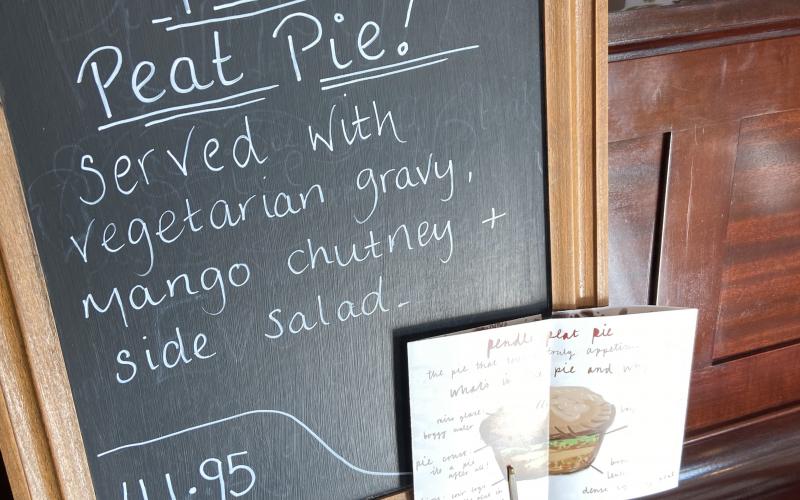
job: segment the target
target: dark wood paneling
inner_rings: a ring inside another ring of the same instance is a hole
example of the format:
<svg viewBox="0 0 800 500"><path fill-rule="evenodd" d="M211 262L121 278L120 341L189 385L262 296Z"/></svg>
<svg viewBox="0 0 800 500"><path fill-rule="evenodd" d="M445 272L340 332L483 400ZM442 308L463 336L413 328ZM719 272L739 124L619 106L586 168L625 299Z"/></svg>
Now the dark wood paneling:
<svg viewBox="0 0 800 500"><path fill-rule="evenodd" d="M617 62L609 65L609 140L613 142L677 130L699 128L719 122L738 121L745 117L800 108L800 36L781 39L679 53L656 57Z"/></svg>
<svg viewBox="0 0 800 500"><path fill-rule="evenodd" d="M800 110L743 120L739 144L731 202L731 213L727 236L727 255L723 279L718 328L715 338L714 358L721 359L797 340L800 336Z"/></svg>
<svg viewBox="0 0 800 500"><path fill-rule="evenodd" d="M656 223L659 186L659 177L664 144L663 135L654 135L636 139L616 142L609 145L609 269L609 299L611 305L647 304L649 299L649 286L653 253L654 231Z"/></svg>
<svg viewBox="0 0 800 500"><path fill-rule="evenodd" d="M692 376L687 421L687 432L693 434L754 415L800 403L800 370L798 364L800 357L800 344L768 351L694 371Z"/></svg>
<svg viewBox="0 0 800 500"><path fill-rule="evenodd" d="M668 179L656 302L661 305L695 307L699 309L698 326L695 349L694 366L701 369L711 362L718 309L718 301L724 252L724 242L728 218L729 196L738 138L739 124L734 121L673 133L669 180Z"/></svg>
<svg viewBox="0 0 800 500"><path fill-rule="evenodd" d="M614 12L609 15L609 51L613 60L654 55L756 40L800 33L800 2L795 0L694 0L667 7Z"/></svg>
<svg viewBox="0 0 800 500"><path fill-rule="evenodd" d="M672 7L614 14L610 20L611 57L621 59L609 65L610 211L611 299L642 299L644 287L656 287L658 304L699 307L700 314L687 421L690 442L685 448L681 488L656 498L698 499L800 498L800 168L800 36L785 36L800 30L800 2L793 0L701 0ZM672 138L664 205L654 208L651 201L659 179L623 175L656 161L654 138L667 133ZM641 278L646 260L658 258L653 279L646 285L623 279L629 273ZM664 216L659 229L659 207ZM654 249L647 253L648 240Z"/></svg>
<svg viewBox="0 0 800 500"><path fill-rule="evenodd" d="M688 421L689 431L695 433L800 403L800 344L800 251L800 110L800 42L800 36L612 63L609 68L610 138L611 299L615 304L634 297L639 302L646 286L657 287L657 304L698 307L700 311ZM658 216L652 205L658 177L651 173L649 181L620 174L632 165L656 164L656 137L671 133L669 174L667 178L662 231L658 232ZM630 273L642 280L644 263L659 253L656 278L648 283L635 285L623 278ZM648 241L652 241L655 227L655 252L647 253Z"/></svg>

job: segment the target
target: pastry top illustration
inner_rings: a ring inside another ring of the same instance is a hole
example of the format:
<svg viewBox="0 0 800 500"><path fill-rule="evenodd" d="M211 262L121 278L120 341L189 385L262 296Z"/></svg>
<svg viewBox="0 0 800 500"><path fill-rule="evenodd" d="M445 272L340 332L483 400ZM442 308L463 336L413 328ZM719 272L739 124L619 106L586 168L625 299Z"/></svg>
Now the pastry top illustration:
<svg viewBox="0 0 800 500"><path fill-rule="evenodd" d="M531 416L531 412L519 408L515 409L503 408L486 418L480 425L480 431L482 438L486 444L492 447L498 464L504 472L507 465L513 465L518 480L536 479L547 475L548 465L548 439L546 422L543 418L540 422L534 422Z"/></svg>
<svg viewBox="0 0 800 500"><path fill-rule="evenodd" d="M550 439L559 439L588 434L601 433L605 432L613 421L615 414L614 406L604 400L602 396L584 387L568 387L552 387L550 405Z"/></svg>
<svg viewBox="0 0 800 500"><path fill-rule="evenodd" d="M605 433L613 422L615 415L615 408L600 395L584 387L567 387L551 387L550 416L550 450L549 469L551 474L567 474L582 470L590 466L598 454Z"/></svg>

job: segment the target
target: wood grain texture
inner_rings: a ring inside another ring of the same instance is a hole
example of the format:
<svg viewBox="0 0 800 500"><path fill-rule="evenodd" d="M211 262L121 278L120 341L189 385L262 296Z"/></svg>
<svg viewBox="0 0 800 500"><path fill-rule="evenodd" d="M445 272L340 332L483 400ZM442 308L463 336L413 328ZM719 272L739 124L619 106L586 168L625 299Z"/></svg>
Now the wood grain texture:
<svg viewBox="0 0 800 500"><path fill-rule="evenodd" d="M694 371L691 382L687 423L687 431L691 434L706 431L712 428L785 407L800 403L800 372L797 368L797 361L800 357L800 344L776 349Z"/></svg>
<svg viewBox="0 0 800 500"><path fill-rule="evenodd" d="M706 367L711 363L718 311L718 304L725 251L724 243L728 219L730 192L737 147L739 124L735 121L673 133L669 178L667 183L656 300L659 305L699 308L698 325L693 366L697 368Z"/></svg>
<svg viewBox="0 0 800 500"><path fill-rule="evenodd" d="M13 430L7 402L4 394L0 390L0 452L2 452L4 469L0 473L0 497L15 498L19 500L30 500L31 496L25 475L25 468L22 462L22 456L16 442L16 437ZM54 477L54 473L47 476Z"/></svg>
<svg viewBox="0 0 800 500"><path fill-rule="evenodd" d="M658 304L700 307L700 314L688 422L690 432L697 433L800 403L800 371L796 369L800 335L798 289L800 282L800 249L798 245L800 212L800 111L800 36L612 63L610 67L610 135L612 142L611 173L638 162L625 147L647 148L648 138L667 133L672 135L663 232L660 236L660 271L655 281ZM645 221L636 237L619 231L620 223L633 213L652 213L650 196L633 178L611 175L612 230L617 232L612 248L615 255L632 250L640 261L646 257L643 240L652 226ZM642 290L619 278L630 272L631 257L624 259L611 259L613 285L623 290L617 294L641 297Z"/></svg>
<svg viewBox="0 0 800 500"><path fill-rule="evenodd" d="M634 154L625 148L640 148L639 157L646 158L647 139L664 133L672 136L663 233L655 235L661 239L661 272L655 280L659 303L700 306L701 316L687 418L689 441L685 447L681 487L656 498L726 499L753 498L797 498L800 487L800 458L797 451L800 406L799 333L796 318L800 317L797 289L800 192L800 145L797 131L800 126L800 36L785 37L800 22L800 3L794 1L702 0L677 7L626 13L610 19L611 41L627 54L609 65L610 172L638 163ZM634 178L610 176L612 229L632 213L650 212L650 198ZM629 296L642 291L617 277L628 272L628 261L612 258L611 281ZM643 221L640 234L612 243L612 253L642 246L651 225ZM637 33L652 45L641 53ZM621 29L619 21L625 17L630 23ZM689 51L705 45L715 47Z"/></svg>
<svg viewBox="0 0 800 500"><path fill-rule="evenodd" d="M791 35L800 33L800 4L795 0L771 0L767 2L759 0L695 0L668 7L648 9L637 9L611 13L609 17L609 53L612 61L677 52Z"/></svg>
<svg viewBox="0 0 800 500"><path fill-rule="evenodd" d="M607 4L606 0L545 1L545 47L549 194L552 297L554 310L607 304L607 238L608 216L607 195L608 191L606 113L607 90L606 86Z"/></svg>
<svg viewBox="0 0 800 500"><path fill-rule="evenodd" d="M662 134L628 140L609 144L609 301L611 305L625 306L633 304L648 304L649 298L654 242L661 239L655 234L659 197L659 182L664 142Z"/></svg>
<svg viewBox="0 0 800 500"><path fill-rule="evenodd" d="M30 373L30 367L20 332L15 309L6 277L5 265L0 260L0 346L0 384L2 388L0 395L0 444L10 484L16 499L58 498L60 493L48 444L45 438L40 410Z"/></svg>
<svg viewBox="0 0 800 500"><path fill-rule="evenodd" d="M595 272L596 294L595 306L608 305L608 284L609 278L608 235L609 231L608 208L609 193L608 188L608 56L608 0L594 0L594 22L595 36L593 41L594 49L594 59L592 63L595 75L593 92L595 117L594 124L594 156L595 169L594 173L595 209L595 257L596 267Z"/></svg>
<svg viewBox="0 0 800 500"><path fill-rule="evenodd" d="M16 387L19 392L13 398L20 407L9 413L15 435L30 439L18 441L19 459L24 466L28 489L32 498L57 498L91 500L94 495L84 448L43 276L39 262L4 114L0 113L0 202L5 215L0 220L0 248L5 269L2 279L6 279L16 314L14 318L11 307L3 306L4 321L12 326L17 319L19 328L3 326L3 349L16 354L16 363L2 372L4 390L8 402L8 387ZM48 452L53 459L48 465Z"/></svg>
<svg viewBox="0 0 800 500"><path fill-rule="evenodd" d="M726 256L722 281L718 329L714 345L714 358L718 360L800 340L800 221L800 111L787 111L743 120L742 124L730 203L730 218L726 240Z"/></svg>
<svg viewBox="0 0 800 500"><path fill-rule="evenodd" d="M663 133L673 130L684 130L784 110L800 108L800 55L800 36L778 39L613 63L609 67L609 141L615 141Z"/></svg>

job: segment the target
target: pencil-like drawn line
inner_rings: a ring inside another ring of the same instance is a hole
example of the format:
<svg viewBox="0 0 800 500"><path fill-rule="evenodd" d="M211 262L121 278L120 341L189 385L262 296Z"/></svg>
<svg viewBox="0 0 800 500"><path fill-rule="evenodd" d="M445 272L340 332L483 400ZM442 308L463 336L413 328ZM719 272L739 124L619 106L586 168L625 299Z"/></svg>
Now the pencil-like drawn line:
<svg viewBox="0 0 800 500"><path fill-rule="evenodd" d="M155 443L198 430L210 427L248 416L270 414L279 415L289 419L311 435L320 445L338 460L351 469L362 474L378 476L393 476L410 475L410 472L390 472L372 471L361 468L353 464L340 455L332 448L318 435L314 431L298 418L288 413L277 410L252 410L216 420L203 424L193 426L147 440L128 444L116 447L100 453L96 456L99 458L128 449L146 446Z"/></svg>
<svg viewBox="0 0 800 500"><path fill-rule="evenodd" d="M627 425L626 425L604 433L606 435L622 430L628 427Z"/></svg>

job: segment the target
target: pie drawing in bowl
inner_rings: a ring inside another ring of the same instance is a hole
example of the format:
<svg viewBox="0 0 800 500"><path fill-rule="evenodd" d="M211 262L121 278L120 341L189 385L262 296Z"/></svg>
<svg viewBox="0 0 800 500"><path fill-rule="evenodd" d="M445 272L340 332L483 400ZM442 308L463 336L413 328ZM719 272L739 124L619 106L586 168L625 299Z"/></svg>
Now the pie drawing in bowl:
<svg viewBox="0 0 800 500"><path fill-rule="evenodd" d="M615 414L615 407L598 394L584 387L564 386L551 388L549 431L549 473L554 475L574 473L588 468L596 458L601 446L604 435L614 420Z"/></svg>

